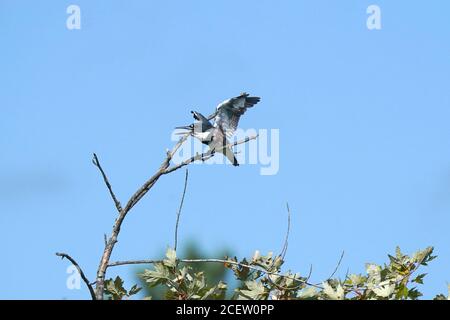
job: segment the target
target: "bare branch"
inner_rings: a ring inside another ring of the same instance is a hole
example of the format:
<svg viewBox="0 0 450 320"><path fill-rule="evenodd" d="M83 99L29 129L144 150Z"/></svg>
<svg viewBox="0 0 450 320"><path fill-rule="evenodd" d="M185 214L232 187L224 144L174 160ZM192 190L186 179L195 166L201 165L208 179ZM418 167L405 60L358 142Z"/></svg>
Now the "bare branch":
<svg viewBox="0 0 450 320"><path fill-rule="evenodd" d="M147 180L130 198L123 208L114 193L107 177L99 162L97 155L94 153L93 163L100 171L107 187L119 213L116 219L109 237L105 236L105 246L97 271L95 293L94 295L97 300L102 300L104 297L104 287L106 271L111 264L109 263L113 249L118 240L118 236L123 222L129 212L146 194L155 184L161 176L177 170L197 160L205 160L214 156L215 152L210 151L200 155L197 155L179 164L170 167L170 162L174 155L189 136L189 133L185 133L179 140L172 149L166 151L166 156L156 173ZM226 145L223 148L214 150L217 151L230 147L256 139L257 135L252 137L248 137L243 140ZM179 219L186 190L187 174L186 179L185 188L177 217L176 233L178 228ZM177 238L177 234L174 237Z"/></svg>
<svg viewBox="0 0 450 320"><path fill-rule="evenodd" d="M71 262L77 269L82 279L88 288L91 296L92 300L96 300L96 296L93 288L91 284L87 278L79 265L72 257L65 253L57 253L55 254L63 259L65 258Z"/></svg>
<svg viewBox="0 0 450 320"><path fill-rule="evenodd" d="M184 187L183 192L179 208L177 214L175 230L174 241L174 248L175 252L177 250L178 234L179 221L183 205L187 187L188 179L188 170L187 168L185 172L185 176Z"/></svg>
<svg viewBox="0 0 450 320"><path fill-rule="evenodd" d="M99 301L103 299L105 278L106 272L113 249L118 240L118 236L123 222L128 213L144 196L154 185L157 181L165 172L169 166L172 158L175 153L186 140L190 134L184 134L179 140L172 150L166 152L166 157L157 172L144 183L130 198L125 206L121 209L113 227L111 234L107 242L98 267L96 281L96 297Z"/></svg>
<svg viewBox="0 0 450 320"><path fill-rule="evenodd" d="M153 186L162 174L168 174L167 169L174 154L186 140L190 134L185 134L187 135L182 136L172 150L166 152L166 157L160 167L158 171L139 188L133 195L129 200L124 209L127 213ZM170 172L177 170L175 169Z"/></svg>
<svg viewBox="0 0 450 320"><path fill-rule="evenodd" d="M124 208L120 211L119 215L114 224L111 235L108 240L99 264L96 281L96 296L98 300L102 300L104 291L104 285L106 270L114 247L118 240L117 239L123 222L126 216L131 209L153 186L167 167L169 163L168 157L166 158L158 171L148 180L144 183L142 187L138 189L135 193L130 199Z"/></svg>
<svg viewBox="0 0 450 320"><path fill-rule="evenodd" d="M122 208L120 202L116 197L112 189L112 187L102 167L96 154L97 153L93 153L93 159L92 161L94 165L98 168L102 175L104 181L106 185L113 200L118 212L120 213L122 210Z"/></svg>
<svg viewBox="0 0 450 320"><path fill-rule="evenodd" d="M150 264L162 263L163 261L164 260L150 259L143 259L141 260L128 260L118 261L112 262L108 264L108 268L112 267L128 265Z"/></svg>

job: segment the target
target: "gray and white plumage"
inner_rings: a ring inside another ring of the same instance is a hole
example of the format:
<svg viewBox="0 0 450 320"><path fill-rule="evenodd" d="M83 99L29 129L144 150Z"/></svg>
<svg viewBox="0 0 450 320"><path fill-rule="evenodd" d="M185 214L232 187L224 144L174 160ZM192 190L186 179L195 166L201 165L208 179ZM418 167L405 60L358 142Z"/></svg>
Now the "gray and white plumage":
<svg viewBox="0 0 450 320"><path fill-rule="evenodd" d="M238 166L239 164L230 147L222 148L228 144L229 144L227 137L231 137L236 130L241 116L245 113L247 109L252 107L260 101L260 97L251 97L246 93L242 93L241 95L224 101L218 105L215 112L208 117L204 117L200 112L191 111L196 122L188 126L178 127L176 128L188 130L191 135L199 140L204 144L208 145L211 151L216 151L217 150L225 155L234 166ZM213 119L213 124L209 121Z"/></svg>
<svg viewBox="0 0 450 320"><path fill-rule="evenodd" d="M225 133L229 137L233 135L238 126L239 121L241 116L245 113L247 109L252 107L260 101L260 97L250 97L248 93L243 93L238 96L224 101L217 106L214 119L214 125L221 128Z"/></svg>

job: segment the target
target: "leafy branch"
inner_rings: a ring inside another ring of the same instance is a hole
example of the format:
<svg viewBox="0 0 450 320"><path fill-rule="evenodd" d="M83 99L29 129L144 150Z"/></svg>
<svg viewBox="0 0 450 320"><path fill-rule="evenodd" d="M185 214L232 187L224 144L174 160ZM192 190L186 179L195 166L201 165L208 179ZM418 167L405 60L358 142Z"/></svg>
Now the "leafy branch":
<svg viewBox="0 0 450 320"><path fill-rule="evenodd" d="M244 286L235 290L232 299L271 299L275 300L284 299L353 300L378 299L417 299L422 295L414 284L422 284L425 274L419 274L410 281L411 277L421 266L425 266L436 257L432 255L433 247L418 251L411 256L403 255L398 247L396 257L389 256L390 263L383 266L371 263L366 265L366 275L356 274L346 275L344 280L330 278L318 285L308 282L309 276L303 277L296 273L289 272L281 273L281 267L284 263L280 255L273 257L271 253L263 257L257 250L252 258L239 261L235 258L215 259L177 259L175 250L168 248L166 258L161 260L141 260L119 261L111 263L108 267L136 264L152 264L154 269L146 269L140 275L150 287L161 285L166 286L170 293L166 298L173 299L212 299L223 297L227 284L221 281L215 285L205 286L205 277L203 273L193 273L190 265L198 263L219 263L233 272L236 279L243 281ZM438 295L436 299L444 299L444 295Z"/></svg>
<svg viewBox="0 0 450 320"><path fill-rule="evenodd" d="M252 258L239 260L235 257L225 257L221 259L182 259L177 257L178 231L181 213L186 193L188 180L188 170L186 170L183 192L176 217L174 240L174 249L168 248L165 259L128 260L111 262L111 256L119 235L123 222L130 211L153 187L161 176L171 173L196 161L208 160L223 149L230 148L257 138L253 136L201 154L197 154L177 164L171 165L172 158L189 136L185 133L171 150L166 150L166 156L158 169L130 198L123 207L119 201L97 155L93 154L93 163L101 173L104 182L118 212L110 236L105 235L105 246L98 266L95 282L91 283L77 262L66 253L56 253L56 255L69 260L77 269L93 300L111 299L116 300L127 299L143 289L134 284L128 291L124 286L123 280L118 276L114 279L105 279L108 268L127 265L150 264L153 268L144 270L140 275L149 287L162 286L167 288L166 299L224 299L228 286L224 281L209 283L204 272L194 270L193 265L208 263L221 264L232 272L235 278L243 283L235 290L232 299L320 299L349 299L353 300L374 299L417 299L422 295L416 287L422 284L426 273L415 275L419 268L425 266L434 259L432 246L421 250L410 256L403 254L398 247L394 256L389 255L389 263L382 266L372 263L366 264L366 274L347 274L343 280L334 277L340 266L344 256L343 251L334 270L326 280L320 283L314 283L310 281L312 266L307 276L301 276L300 273L282 272L288 245L291 223L291 212L287 204L287 227L285 239L280 254L275 256L270 252L265 256L256 251ZM440 294L434 298L439 300L450 298Z"/></svg>

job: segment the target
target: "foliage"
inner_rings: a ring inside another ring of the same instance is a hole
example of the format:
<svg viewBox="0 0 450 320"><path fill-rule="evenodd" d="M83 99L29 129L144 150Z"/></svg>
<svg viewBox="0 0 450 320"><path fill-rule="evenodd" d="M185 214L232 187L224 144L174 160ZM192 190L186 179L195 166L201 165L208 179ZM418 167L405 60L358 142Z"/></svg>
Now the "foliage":
<svg viewBox="0 0 450 320"><path fill-rule="evenodd" d="M194 273L203 272L207 286L211 286L221 281L223 282L227 282L228 287L227 291L231 291L240 283L231 277L226 268L225 268L220 264L208 263L198 263L189 265ZM229 251L225 249L216 251L216 253L212 255L202 250L198 243L191 240L182 248L182 256L186 259L199 259L205 256L216 256L221 257L229 255ZM137 276L137 280L143 288L142 293L146 296L150 296L155 300L160 300L165 299L168 294L168 290L167 286L160 284L154 286L150 286L139 276ZM144 273L144 268L135 270L137 275ZM179 262L177 267L182 267L186 265L185 263ZM225 298L229 298L227 295ZM164 254L163 250L162 254Z"/></svg>
<svg viewBox="0 0 450 320"><path fill-rule="evenodd" d="M211 286L208 286L203 272L193 272L192 267L186 266L178 269L178 262L176 258L176 253L173 249L169 248L166 254L166 258L161 262L154 263L154 270L145 270L141 275L146 282L151 287L161 284L165 285L168 289L165 299L175 299L179 300L190 299L224 299L227 285L221 281L215 285Z"/></svg>
<svg viewBox="0 0 450 320"><path fill-rule="evenodd" d="M318 284L310 283L309 276L305 277L290 271L282 272L281 268L284 262L281 256L275 256L271 253L265 256L256 251L252 258L238 261L236 257L232 258L226 257L222 260L218 259L204 259L202 264L213 263L220 263L224 267L232 271L236 280L242 281L242 286L236 288L230 298L235 299L267 300L293 299L306 300L314 299L321 300L415 300L422 296L418 286L423 284L426 273L418 273L419 268L425 266L435 258L432 247L418 251L410 256L406 255L397 247L395 255L388 255L389 263L381 265L370 263L366 264L366 274L347 274L344 279L335 278L326 280ZM207 282L203 271L194 270L193 265L199 260L188 263L182 259L178 259L175 251L169 248L164 259L155 263L152 269L146 269L139 275L149 287L163 286L167 289L165 299L225 299L228 285L222 281L211 283ZM136 286L127 292L123 287L119 277L113 282L109 281L107 285L108 294L113 298L119 298L128 297L136 292ZM434 299L441 300L450 298L450 287L448 296L439 294Z"/></svg>
<svg viewBox="0 0 450 320"><path fill-rule="evenodd" d="M116 280L111 279L105 280L105 293L106 297L110 300L122 300L122 299L131 297L133 295L137 294L142 288L138 287L137 285L133 285L131 289L128 292L123 286L123 280L118 276L114 279Z"/></svg>

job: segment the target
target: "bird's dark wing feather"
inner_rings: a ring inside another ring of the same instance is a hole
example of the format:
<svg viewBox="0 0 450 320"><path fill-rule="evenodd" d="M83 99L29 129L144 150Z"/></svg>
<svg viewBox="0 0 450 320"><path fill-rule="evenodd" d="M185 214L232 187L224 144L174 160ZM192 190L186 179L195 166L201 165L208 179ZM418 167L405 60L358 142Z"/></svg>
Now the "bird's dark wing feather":
<svg viewBox="0 0 450 320"><path fill-rule="evenodd" d="M240 118L246 111L247 109L252 107L260 101L260 97L249 97L248 93L244 93L239 96L227 100L218 105L215 115L215 125L221 127L227 136L231 136L235 131L237 129Z"/></svg>

